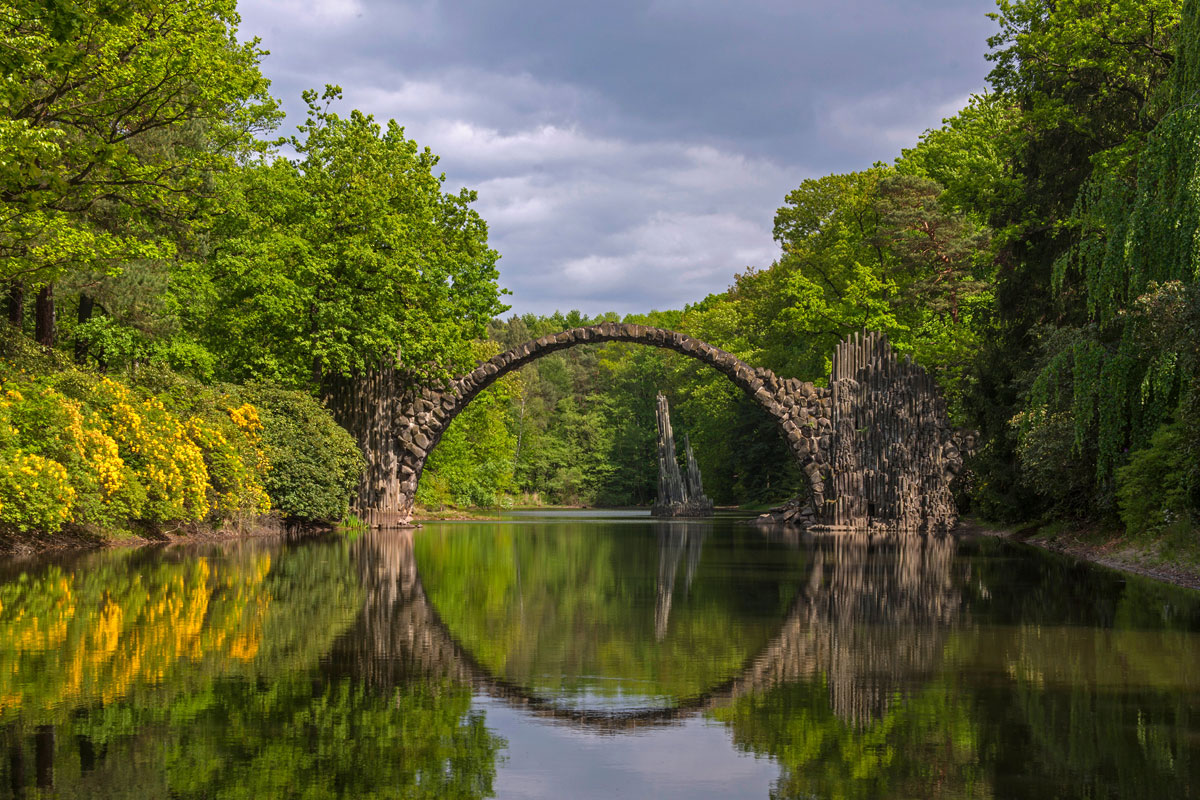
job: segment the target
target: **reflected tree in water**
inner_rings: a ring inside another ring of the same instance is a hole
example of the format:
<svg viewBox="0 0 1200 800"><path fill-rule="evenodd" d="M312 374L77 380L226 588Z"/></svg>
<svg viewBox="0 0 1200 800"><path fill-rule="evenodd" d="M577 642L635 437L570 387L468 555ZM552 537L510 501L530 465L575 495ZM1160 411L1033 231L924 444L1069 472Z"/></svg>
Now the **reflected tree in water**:
<svg viewBox="0 0 1200 800"><path fill-rule="evenodd" d="M53 782L56 795L80 797L258 798L263 797L348 798L478 798L490 796L502 741L487 730L482 713L471 710L471 691L467 685L435 677L379 685L368 663L329 662L364 601L345 541L250 550L246 558L217 558L218 551L163 562L158 569L180 569L181 580L166 582L185 592L182 600L161 605L185 614L196 606L185 599L206 596L209 608L194 635L200 643L229 641L221 627L236 619L235 632L250 624L260 635L255 651L239 659L230 655L230 644L208 655L201 646L181 654L175 638L159 636L150 624L127 638L152 665L184 660L169 682L126 681L90 686L87 692L67 692L56 675L46 675L45 688L28 692L0 730L0 796L23 796ZM135 564L102 558L91 570L51 571L40 581L25 580L26 610L54 605L63 580L76 587L107 564L118 573L106 575L109 588L127 587L128 597L159 592ZM93 636L77 647L69 635L58 644L60 660L82 651L87 662ZM231 579L248 571L257 590L252 593L233 589L246 581ZM186 581L202 563L210 570L204 581ZM240 613L219 613L226 603L241 598ZM38 601L33 586L50 593L46 602ZM169 630L177 624L169 616L161 622ZM20 619L20 606L4 609Z"/></svg>

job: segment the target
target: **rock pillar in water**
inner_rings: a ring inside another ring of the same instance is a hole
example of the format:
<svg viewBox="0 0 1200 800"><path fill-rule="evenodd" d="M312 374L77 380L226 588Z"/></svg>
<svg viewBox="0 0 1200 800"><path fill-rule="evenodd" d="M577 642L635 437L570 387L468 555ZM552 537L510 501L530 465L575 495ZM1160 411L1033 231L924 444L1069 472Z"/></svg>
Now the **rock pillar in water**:
<svg viewBox="0 0 1200 800"><path fill-rule="evenodd" d="M710 516L713 511L712 502L704 495L700 471L685 433L686 474L681 474L677 458L667 399L661 393L657 395L658 453L659 474L658 497L652 509L652 515L659 517L688 516Z"/></svg>

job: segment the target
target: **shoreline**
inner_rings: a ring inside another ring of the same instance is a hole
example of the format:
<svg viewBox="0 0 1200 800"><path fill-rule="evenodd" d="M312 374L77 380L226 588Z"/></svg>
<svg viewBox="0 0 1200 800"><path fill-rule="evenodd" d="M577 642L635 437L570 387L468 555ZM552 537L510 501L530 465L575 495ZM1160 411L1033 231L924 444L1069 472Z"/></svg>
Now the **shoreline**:
<svg viewBox="0 0 1200 800"><path fill-rule="evenodd" d="M109 535L84 529L68 530L51 536L11 531L0 534L0 557L12 563L46 554L93 551L111 548L142 547L276 537L294 534L308 535L335 530L333 525L312 523L292 525L276 516L267 515L252 520L226 524L215 528L197 522L121 535ZM1009 529L972 518L962 518L951 533L956 536L987 536L1027 545L1118 571L1148 578L1181 587L1200 591L1200 564L1164 563L1156 542L1132 543L1119 536L1100 542L1085 540L1074 532L1042 534L1037 526ZM423 523L445 521L488 521L511 509L445 509L414 514L411 524L405 527L418 528ZM587 510L582 506L539 506L538 510Z"/></svg>
<svg viewBox="0 0 1200 800"><path fill-rule="evenodd" d="M974 519L962 519L953 531L956 536L988 536L1031 546L1045 551L1069 556L1078 560L1193 590L1200 590L1200 566L1175 563L1162 563L1157 544L1153 542L1142 544L1130 542L1118 536L1101 543L1086 541L1073 533L1041 534L1036 526L1009 530Z"/></svg>
<svg viewBox="0 0 1200 800"><path fill-rule="evenodd" d="M29 532L6 531L0 534L0 557L11 562L53 554L95 551L118 548L130 548L279 537L296 534L307 535L332 531L335 526L315 523L290 524L277 516L270 514L238 522L227 522L215 528L199 521L132 532L107 533L79 528L68 529L52 535Z"/></svg>

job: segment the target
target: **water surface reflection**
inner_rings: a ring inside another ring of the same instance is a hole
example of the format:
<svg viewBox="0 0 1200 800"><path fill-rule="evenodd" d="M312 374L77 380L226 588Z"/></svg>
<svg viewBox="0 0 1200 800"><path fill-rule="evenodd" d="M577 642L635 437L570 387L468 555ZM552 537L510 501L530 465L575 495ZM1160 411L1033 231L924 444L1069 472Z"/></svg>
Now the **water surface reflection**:
<svg viewBox="0 0 1200 800"><path fill-rule="evenodd" d="M1200 605L1195 594L1098 570L997 541L895 536L771 537L726 521L702 522L544 515L490 523L436 524L419 531L298 542L260 541L205 547L99 553L24 565L0 584L0 797L767 797L1190 797L1200 792Z"/></svg>

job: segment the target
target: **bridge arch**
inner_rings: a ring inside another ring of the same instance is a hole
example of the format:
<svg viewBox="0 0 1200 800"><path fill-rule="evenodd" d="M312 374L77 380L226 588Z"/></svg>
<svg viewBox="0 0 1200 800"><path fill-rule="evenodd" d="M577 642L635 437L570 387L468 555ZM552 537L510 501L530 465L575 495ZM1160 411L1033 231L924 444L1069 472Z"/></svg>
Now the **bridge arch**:
<svg viewBox="0 0 1200 800"><path fill-rule="evenodd" d="M965 435L948 427L945 404L933 379L908 357L901 361L883 334L865 332L847 338L835 348L828 388L776 375L766 368L755 368L730 353L685 334L643 325L608 322L547 335L496 355L442 388L409 388L395 394L400 399L384 408L358 408L359 416L376 419L361 444L367 452L384 456L360 489L357 511L371 525L407 524L411 518L417 486L427 458L454 419L475 397L503 376L545 355L578 345L617 341L668 349L696 359L721 372L772 417L809 480L809 495L792 501L775 520L828 530L947 531L958 517L949 483L961 468Z"/></svg>
<svg viewBox="0 0 1200 800"><path fill-rule="evenodd" d="M730 353L688 335L649 326L608 322L597 325L578 327L529 341L480 364L472 371L455 379L445 391L427 388L406 395L394 422L394 433L400 446L398 495L393 501L402 517L410 515L418 481L427 458L457 415L476 397L503 376L549 354L586 343L625 342L671 350L693 358L721 372L770 415L817 491L823 489L820 465L828 461L827 454L832 441L831 394L829 389L795 379L781 379L768 369L755 368Z"/></svg>

